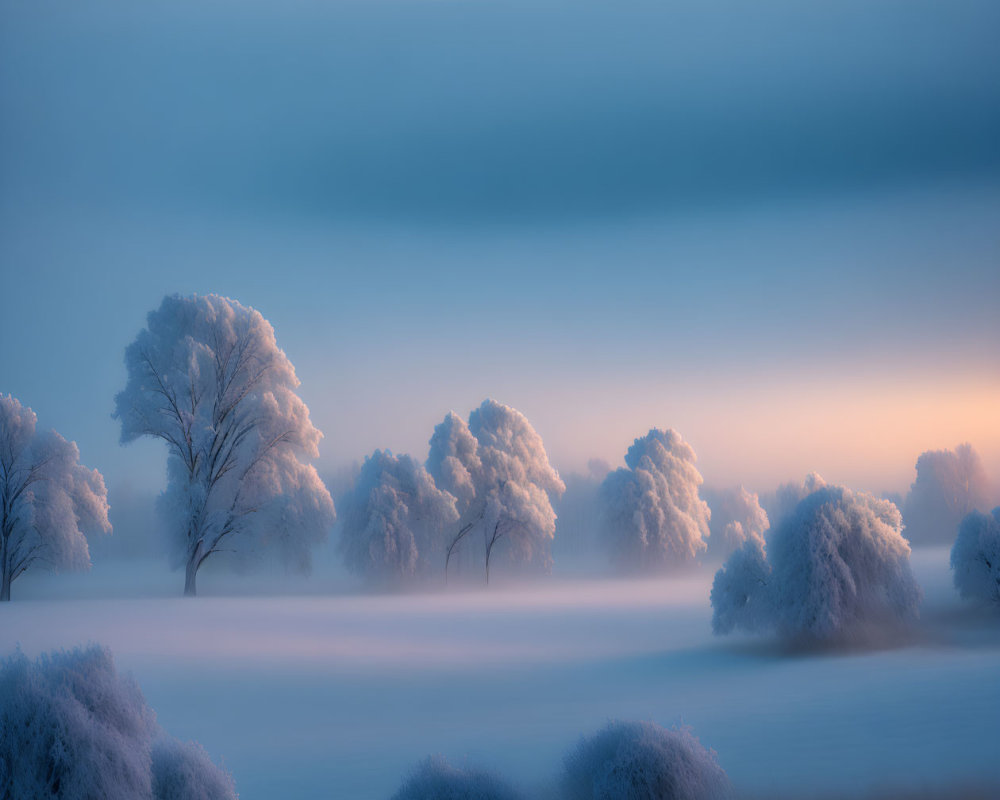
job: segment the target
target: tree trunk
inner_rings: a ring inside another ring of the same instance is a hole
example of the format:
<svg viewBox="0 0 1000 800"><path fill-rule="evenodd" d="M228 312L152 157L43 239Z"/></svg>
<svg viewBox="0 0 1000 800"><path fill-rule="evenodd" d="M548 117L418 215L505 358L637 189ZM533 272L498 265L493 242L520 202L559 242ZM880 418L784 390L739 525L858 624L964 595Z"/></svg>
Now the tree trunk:
<svg viewBox="0 0 1000 800"><path fill-rule="evenodd" d="M499 532L501 520L498 520L494 528L492 536L486 543L485 558L485 574L486 584L489 585L490 561L492 550L499 538Z"/></svg>
<svg viewBox="0 0 1000 800"><path fill-rule="evenodd" d="M485 551L484 555L485 577L485 582L488 587L489 581L489 567L491 547L492 546L486 535L486 531L484 529L484 537Z"/></svg>
<svg viewBox="0 0 1000 800"><path fill-rule="evenodd" d="M2 533L0 533L0 601L10 601L10 586L11 582L9 572L8 557L9 536L3 534L7 533L7 516L4 512Z"/></svg>
<svg viewBox="0 0 1000 800"><path fill-rule="evenodd" d="M186 571L184 595L190 597L196 596L196 577L199 565L196 558L192 557L187 561Z"/></svg>

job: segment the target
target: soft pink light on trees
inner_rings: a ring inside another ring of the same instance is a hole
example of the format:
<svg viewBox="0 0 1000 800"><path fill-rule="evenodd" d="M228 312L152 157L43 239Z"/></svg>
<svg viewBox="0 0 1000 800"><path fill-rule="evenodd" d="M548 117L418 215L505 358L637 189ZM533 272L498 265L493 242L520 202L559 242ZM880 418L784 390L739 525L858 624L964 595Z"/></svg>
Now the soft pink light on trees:
<svg viewBox="0 0 1000 800"><path fill-rule="evenodd" d="M317 458L321 433L312 425L306 405L295 392L299 384L291 362L277 345L273 328L258 311L227 298L213 296L168 296L148 317L147 326L126 350L127 384L115 400L115 417L120 420L122 444L147 436L163 440L168 446L168 485L159 502L169 521L177 562L186 566L185 595L195 595L197 571L209 557L224 550L276 549L289 565L302 572L310 568L310 547L324 540L335 519L333 501L309 460Z"/></svg>
<svg viewBox="0 0 1000 800"><path fill-rule="evenodd" d="M36 431L36 414L10 395L0 395L0 600L9 600L13 581L31 568L46 567L57 570L90 568L90 559L86 533L110 533L107 493L102 475L79 464L78 447L54 431Z"/></svg>

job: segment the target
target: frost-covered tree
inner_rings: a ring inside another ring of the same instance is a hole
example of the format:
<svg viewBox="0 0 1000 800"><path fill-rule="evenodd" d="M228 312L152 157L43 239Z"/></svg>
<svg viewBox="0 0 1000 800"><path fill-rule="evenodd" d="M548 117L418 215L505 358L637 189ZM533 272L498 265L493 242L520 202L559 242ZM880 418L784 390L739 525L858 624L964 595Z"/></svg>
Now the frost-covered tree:
<svg viewBox="0 0 1000 800"><path fill-rule="evenodd" d="M727 633L738 628L755 632L774 630L789 638L832 641L870 628L912 623L918 616L921 593L909 566L910 547L901 534L902 525L899 510L891 502L836 486L824 486L807 494L784 520L771 530L765 549L752 539L734 553L715 577L711 597L715 633Z"/></svg>
<svg viewBox="0 0 1000 800"><path fill-rule="evenodd" d="M32 798L46 800L235 800L236 796L231 777L213 764L198 744L175 741L159 727L136 682L118 674L109 650L93 645L87 648L44 655L34 662L18 652L0 664L0 798Z"/></svg>
<svg viewBox="0 0 1000 800"><path fill-rule="evenodd" d="M913 543L943 543L951 541L960 522L973 510L986 511L993 505L994 497L992 487L981 458L969 443L959 445L953 450L928 451L921 454L916 463L916 479L912 485L903 506L906 537Z"/></svg>
<svg viewBox="0 0 1000 800"><path fill-rule="evenodd" d="M993 604L1000 604L1000 507L996 507L990 515L973 510L962 521L951 553L950 560L955 587L963 598Z"/></svg>
<svg viewBox="0 0 1000 800"><path fill-rule="evenodd" d="M489 398L471 413L468 424L452 412L436 428L431 439L427 468L438 486L455 497L459 518L445 553L445 570L458 547L478 531L482 533L485 575L488 584L492 556L502 542L506 554L514 563L525 564L535 563L546 569L550 566L549 544L554 535L556 517L550 498L560 496L566 487L550 464L541 438L522 413Z"/></svg>
<svg viewBox="0 0 1000 800"><path fill-rule="evenodd" d="M521 796L500 778L492 773L484 771L471 769L464 770L451 766L443 757L438 756L427 759L420 763L391 800L517 800Z"/></svg>
<svg viewBox="0 0 1000 800"><path fill-rule="evenodd" d="M483 466L478 454L479 443L464 420L453 412L449 412L441 423L436 426L429 443L430 447L426 467L438 487L455 496L458 513L465 515L473 504L481 487Z"/></svg>
<svg viewBox="0 0 1000 800"><path fill-rule="evenodd" d="M12 582L29 569L42 566L54 569L85 569L91 564L86 534L111 532L107 494L103 478L99 472L80 465L78 447L53 431L38 431L36 414L10 395L0 395L0 600L10 600Z"/></svg>
<svg viewBox="0 0 1000 800"><path fill-rule="evenodd" d="M763 543L763 536L769 525L768 515L761 506L757 494L748 491L742 486L734 488L704 491L703 495L710 508L710 536L708 542L708 554L714 558L724 559L750 539L755 539Z"/></svg>
<svg viewBox="0 0 1000 800"><path fill-rule="evenodd" d="M675 430L651 429L648 434L635 440L625 455L626 468L619 468L607 476L600 489L601 523L604 538L614 558L621 567L632 570L655 571L690 562L706 550L709 533L710 509L698 494L702 478L695 465L696 457L694 451Z"/></svg>
<svg viewBox="0 0 1000 800"><path fill-rule="evenodd" d="M207 559L223 550L278 549L289 565L306 570L310 562L310 547L325 539L335 517L332 499L309 460L317 458L320 433L311 423L307 407L294 391L300 385L290 361L277 345L273 328L259 312L230 299L213 295L188 297L168 296L148 317L146 327L126 350L127 385L115 398L115 417L121 421L122 444L147 436L163 440L168 448L168 485L159 502L172 532L177 565L186 566L185 595L195 595L197 571Z"/></svg>
<svg viewBox="0 0 1000 800"><path fill-rule="evenodd" d="M346 565L351 571L375 580L399 580L438 570L447 545L445 539L459 517L454 496L438 488L425 468L407 455L397 457L388 451L377 450L366 458L353 488L341 501L341 531L340 548Z"/></svg>
<svg viewBox="0 0 1000 800"><path fill-rule="evenodd" d="M669 730L649 722L612 721L592 737L582 739L578 745L565 759L561 794L567 800L713 800L731 796L731 786L713 751L707 750L687 728Z"/></svg>

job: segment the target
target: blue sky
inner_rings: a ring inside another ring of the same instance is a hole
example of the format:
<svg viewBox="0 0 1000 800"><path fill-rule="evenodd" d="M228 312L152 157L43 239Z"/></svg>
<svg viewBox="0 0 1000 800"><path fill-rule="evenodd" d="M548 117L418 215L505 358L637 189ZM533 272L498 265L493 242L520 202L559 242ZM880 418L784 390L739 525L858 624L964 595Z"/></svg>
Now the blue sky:
<svg viewBox="0 0 1000 800"><path fill-rule="evenodd" d="M432 427L450 408L464 414L488 395L521 408L539 429L561 471L581 470L592 455L617 462L632 439L653 425L677 427L698 451L706 480L762 488L811 470L871 489L905 487L918 452L970 439L1000 476L1000 99L1000 7L991 2L701 3L554 3L436 2L55 4L0 4L0 338L0 385L81 446L83 460L117 481L155 489L163 480L163 454L152 444L119 448L110 410L124 379L123 352L164 293L219 292L262 310L296 367L315 420L324 433L322 469L331 470L382 446L423 456Z"/></svg>

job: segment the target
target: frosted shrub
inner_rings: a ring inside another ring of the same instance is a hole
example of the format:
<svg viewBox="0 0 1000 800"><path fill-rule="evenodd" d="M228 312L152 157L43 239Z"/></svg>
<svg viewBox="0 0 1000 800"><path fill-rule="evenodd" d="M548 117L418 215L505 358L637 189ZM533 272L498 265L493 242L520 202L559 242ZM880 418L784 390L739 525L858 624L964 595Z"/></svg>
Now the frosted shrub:
<svg viewBox="0 0 1000 800"><path fill-rule="evenodd" d="M734 553L715 577L711 598L715 633L727 633L737 628L755 632L773 628L786 637L831 641L866 630L910 623L918 617L921 594L909 566L910 547L901 534L902 525L899 511L893 503L837 486L823 486L806 495L770 534L765 550L750 541Z"/></svg>
<svg viewBox="0 0 1000 800"><path fill-rule="evenodd" d="M473 770L462 770L451 766L443 757L438 756L429 758L422 762L391 800L517 800L521 796L498 777L488 772Z"/></svg>
<svg viewBox="0 0 1000 800"><path fill-rule="evenodd" d="M950 560L955 587L963 598L1000 605L1000 506L989 514L973 511L962 520L951 554Z"/></svg>
<svg viewBox="0 0 1000 800"><path fill-rule="evenodd" d="M171 740L155 722L155 716L134 681L117 673L110 651L97 645L43 656L33 662L19 652L0 664L0 798L135 800L227 800L236 796L228 776L215 767L200 748Z"/></svg>
<svg viewBox="0 0 1000 800"><path fill-rule="evenodd" d="M578 746L566 757L562 786L564 800L709 800L730 796L730 785L713 752L708 750L686 729L667 730L653 723L613 721L592 737L582 739Z"/></svg>
<svg viewBox="0 0 1000 800"><path fill-rule="evenodd" d="M107 800L151 797L150 762L155 719L136 684L128 678L117 675L110 652L97 646L81 650L43 655L34 663L18 652L7 660L0 671L0 760L5 766L4 782L0 787L0 796L16 798L103 798Z"/></svg>

